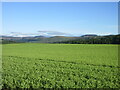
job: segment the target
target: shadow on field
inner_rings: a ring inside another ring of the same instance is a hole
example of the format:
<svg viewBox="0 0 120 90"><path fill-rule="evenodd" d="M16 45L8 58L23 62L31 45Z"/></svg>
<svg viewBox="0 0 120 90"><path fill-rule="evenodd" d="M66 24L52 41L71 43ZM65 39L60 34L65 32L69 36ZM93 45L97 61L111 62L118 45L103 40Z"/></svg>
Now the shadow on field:
<svg viewBox="0 0 120 90"><path fill-rule="evenodd" d="M120 90L117 88L41 88L43 87L39 88L33 88L31 85L30 88L21 88L17 87L15 88L11 88L6 84L4 84L1 90Z"/></svg>
<svg viewBox="0 0 120 90"><path fill-rule="evenodd" d="M42 88L33 88L31 85L30 88L21 88L17 87L15 88L11 88L6 84L3 85L1 90L45 90L45 88L40 87Z"/></svg>

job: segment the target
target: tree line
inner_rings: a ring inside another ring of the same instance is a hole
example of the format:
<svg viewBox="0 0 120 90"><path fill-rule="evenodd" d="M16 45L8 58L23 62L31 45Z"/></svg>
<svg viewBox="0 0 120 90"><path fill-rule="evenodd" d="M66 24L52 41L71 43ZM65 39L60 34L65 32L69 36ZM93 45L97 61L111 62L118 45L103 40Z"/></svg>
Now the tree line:
<svg viewBox="0 0 120 90"><path fill-rule="evenodd" d="M53 42L55 43L59 43L72 44L120 44L120 34L116 35L114 35L102 36L88 37L80 38L75 40L71 40L58 42Z"/></svg>

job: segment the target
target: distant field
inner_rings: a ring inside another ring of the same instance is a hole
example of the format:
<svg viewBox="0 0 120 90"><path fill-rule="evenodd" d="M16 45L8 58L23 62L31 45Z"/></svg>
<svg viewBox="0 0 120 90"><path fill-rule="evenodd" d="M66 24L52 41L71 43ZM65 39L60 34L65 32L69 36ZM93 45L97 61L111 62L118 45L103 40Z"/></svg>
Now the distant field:
<svg viewBox="0 0 120 90"><path fill-rule="evenodd" d="M118 45L97 44L48 44L28 43L26 43L21 44L7 44L3 45L3 79L4 89L5 87L16 88L95 88L120 88L119 84L120 80L118 70Z"/></svg>

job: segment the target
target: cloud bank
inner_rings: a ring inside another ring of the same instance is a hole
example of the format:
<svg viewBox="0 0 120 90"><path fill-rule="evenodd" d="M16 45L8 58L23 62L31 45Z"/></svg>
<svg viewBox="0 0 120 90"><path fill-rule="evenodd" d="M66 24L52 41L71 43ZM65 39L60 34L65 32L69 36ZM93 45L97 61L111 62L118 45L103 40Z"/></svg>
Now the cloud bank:
<svg viewBox="0 0 120 90"><path fill-rule="evenodd" d="M26 37L39 36L51 37L54 36L72 36L72 34L65 33L61 32L53 31L39 31L36 33L27 33L15 32L11 32L7 34L2 34L3 36L7 36L20 37Z"/></svg>

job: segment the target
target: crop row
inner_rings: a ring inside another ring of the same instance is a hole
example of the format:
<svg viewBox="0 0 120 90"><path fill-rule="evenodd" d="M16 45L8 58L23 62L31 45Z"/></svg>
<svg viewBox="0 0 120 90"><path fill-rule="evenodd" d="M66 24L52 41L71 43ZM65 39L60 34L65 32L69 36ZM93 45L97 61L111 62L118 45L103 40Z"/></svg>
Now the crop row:
<svg viewBox="0 0 120 90"><path fill-rule="evenodd" d="M16 56L4 56L3 59L3 81L3 88L120 88L119 84L120 82L120 77L119 79L120 73L119 75L118 70L119 68L96 65L90 65L78 63L66 62L51 60L36 58L14 57Z"/></svg>

